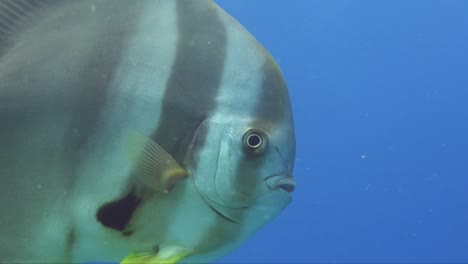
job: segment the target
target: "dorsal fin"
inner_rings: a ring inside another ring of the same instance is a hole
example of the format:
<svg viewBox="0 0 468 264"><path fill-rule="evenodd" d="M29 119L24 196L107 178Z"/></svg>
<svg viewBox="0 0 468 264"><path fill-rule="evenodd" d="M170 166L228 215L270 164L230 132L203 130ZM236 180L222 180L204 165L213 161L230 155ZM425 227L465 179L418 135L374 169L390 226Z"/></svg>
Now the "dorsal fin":
<svg viewBox="0 0 468 264"><path fill-rule="evenodd" d="M28 20L38 11L42 9L52 2L54 0L0 0L0 50L4 49L8 39L16 33L27 24Z"/></svg>
<svg viewBox="0 0 468 264"><path fill-rule="evenodd" d="M19 25L21 25L24 20L33 13L34 10L41 7L41 1L33 0L0 0L0 38L6 38L4 36L15 32Z"/></svg>

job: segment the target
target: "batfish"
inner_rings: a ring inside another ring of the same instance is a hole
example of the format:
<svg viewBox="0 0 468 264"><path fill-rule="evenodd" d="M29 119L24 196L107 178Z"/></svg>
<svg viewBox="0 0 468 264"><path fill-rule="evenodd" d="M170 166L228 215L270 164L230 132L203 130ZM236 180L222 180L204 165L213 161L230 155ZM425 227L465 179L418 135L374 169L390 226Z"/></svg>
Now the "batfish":
<svg viewBox="0 0 468 264"><path fill-rule="evenodd" d="M224 256L249 239L258 230L277 216L290 202L296 183L292 175L295 157L295 137L291 106L286 83L276 62L265 48L234 19L210 0L0 0L0 263L73 263L96 262L146 263L209 262Z"/></svg>

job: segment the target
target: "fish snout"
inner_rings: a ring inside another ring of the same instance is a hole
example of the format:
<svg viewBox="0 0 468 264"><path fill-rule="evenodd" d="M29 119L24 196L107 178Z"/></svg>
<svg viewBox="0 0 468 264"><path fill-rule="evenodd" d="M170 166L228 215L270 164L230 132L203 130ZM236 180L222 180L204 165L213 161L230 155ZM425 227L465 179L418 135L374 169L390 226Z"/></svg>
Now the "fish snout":
<svg viewBox="0 0 468 264"><path fill-rule="evenodd" d="M292 193L295 190L296 186L296 182L292 176L292 175L288 173L283 173L285 174L278 174L267 177L265 180L266 185L272 190L283 191L288 193Z"/></svg>

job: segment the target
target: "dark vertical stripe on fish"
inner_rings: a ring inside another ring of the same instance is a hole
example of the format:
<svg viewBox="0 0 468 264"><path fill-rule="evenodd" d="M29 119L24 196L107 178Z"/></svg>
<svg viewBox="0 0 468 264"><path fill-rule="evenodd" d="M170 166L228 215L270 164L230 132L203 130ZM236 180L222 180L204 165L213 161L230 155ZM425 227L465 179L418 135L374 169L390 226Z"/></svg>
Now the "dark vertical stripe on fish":
<svg viewBox="0 0 468 264"><path fill-rule="evenodd" d="M70 263L72 262L73 258L73 249L74 245L76 242L76 231L74 227L70 227L67 234L66 238L65 255L65 259Z"/></svg>
<svg viewBox="0 0 468 264"><path fill-rule="evenodd" d="M260 98L261 103L257 105L255 110L259 116L259 120L267 121L258 125L263 125L265 129L274 129L276 125L284 123L289 118L291 126L291 131L290 135L295 135L294 134L294 121L292 113L290 97L287 89L287 85L280 70L278 65L271 56L268 56L262 68L263 75L262 88ZM296 144L294 136L292 136L289 140L290 147L292 147L292 152L295 153ZM286 162L285 166L288 168L293 168L295 159L294 158Z"/></svg>
<svg viewBox="0 0 468 264"><path fill-rule="evenodd" d="M273 130L283 119L288 111L289 105L289 99L286 86L277 64L272 57L268 56L262 67L260 91L255 105L252 110L251 116L253 117L249 126L256 129L262 129L268 132ZM244 156L240 159L235 176L236 200L242 201L246 204L252 203L255 199L256 192L262 182L252 181L252 176L260 173L259 169L262 168L265 158L260 154L252 153L245 151Z"/></svg>
<svg viewBox="0 0 468 264"><path fill-rule="evenodd" d="M161 117L157 129L152 138L174 157L182 165L188 144L197 126L216 106L216 100L226 59L226 28L218 16L217 7L209 1L194 1L178 0L177 5L177 17L178 35L175 61L171 70L171 75L167 83L163 99Z"/></svg>
<svg viewBox="0 0 468 264"><path fill-rule="evenodd" d="M202 1L178 0L176 4L178 37L177 39L176 56L166 87L162 104L162 111L157 130L153 133L152 138L174 157L177 162L187 169L188 164L183 163L187 149L196 130L205 117L215 110L217 97L220 87L227 54L227 34L225 26L219 16L218 7L210 1ZM206 138L206 131L199 130L197 134L198 145L203 145ZM161 219L160 225L169 225L171 221L169 214L165 220ZM166 233L160 233L161 239L166 237ZM218 247L218 244L212 246Z"/></svg>
<svg viewBox="0 0 468 264"><path fill-rule="evenodd" d="M286 84L278 67L278 66L271 56L267 56L262 68L263 75L259 97L259 102L256 106L254 112L258 119L265 121L273 125L281 122L287 113L290 112L290 102Z"/></svg>

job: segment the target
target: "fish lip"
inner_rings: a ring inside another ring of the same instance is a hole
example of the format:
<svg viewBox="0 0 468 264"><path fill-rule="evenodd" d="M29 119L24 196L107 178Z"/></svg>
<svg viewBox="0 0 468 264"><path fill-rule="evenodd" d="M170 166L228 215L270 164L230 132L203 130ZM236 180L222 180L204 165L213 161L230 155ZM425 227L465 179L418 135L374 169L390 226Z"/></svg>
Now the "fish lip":
<svg viewBox="0 0 468 264"><path fill-rule="evenodd" d="M283 192L290 194L294 191L296 187L296 183L293 177L288 173L281 173L279 174L275 174L270 176L265 179L265 182L269 189L276 191L280 191Z"/></svg>

